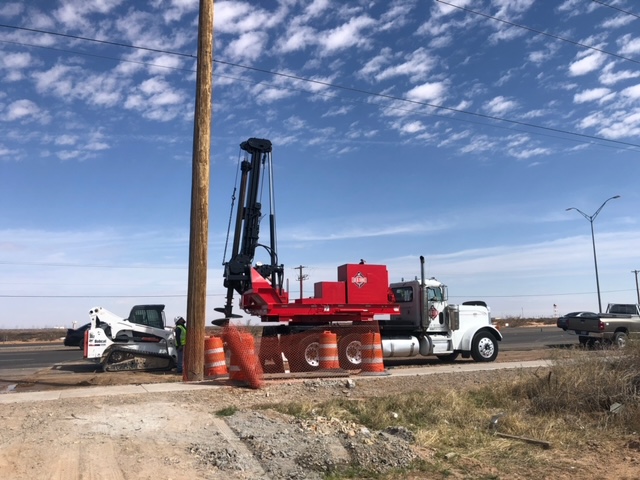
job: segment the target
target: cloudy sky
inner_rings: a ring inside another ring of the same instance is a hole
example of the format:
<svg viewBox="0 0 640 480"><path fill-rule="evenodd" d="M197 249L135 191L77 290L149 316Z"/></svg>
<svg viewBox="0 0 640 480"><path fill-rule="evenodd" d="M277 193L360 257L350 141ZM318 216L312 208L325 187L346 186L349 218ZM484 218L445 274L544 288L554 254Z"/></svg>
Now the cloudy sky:
<svg viewBox="0 0 640 480"><path fill-rule="evenodd" d="M640 226L638 222L640 155L640 8L634 1L434 0L216 0L207 321L218 316L212 309L223 304L222 265L241 142L253 136L272 140L279 246L293 298L299 295L296 266L305 266L305 296L313 295L313 282L336 280L336 266L362 259L388 266L392 282L420 275L418 256L426 256L427 274L447 283L453 302L485 298L495 316L544 316L598 308L590 223L572 206L591 216L611 196L594 223L602 303L636 301L634 270L640 269ZM0 3L0 327L68 326L87 321L90 307L101 306L125 316L135 303L165 303L168 318L186 313L189 222L198 0L11 0Z"/></svg>

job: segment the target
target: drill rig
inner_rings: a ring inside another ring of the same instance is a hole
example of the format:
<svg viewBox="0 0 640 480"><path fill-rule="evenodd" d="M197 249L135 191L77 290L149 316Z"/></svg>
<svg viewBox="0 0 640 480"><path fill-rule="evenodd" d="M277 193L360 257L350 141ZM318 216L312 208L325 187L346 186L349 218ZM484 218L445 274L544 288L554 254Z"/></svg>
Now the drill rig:
<svg viewBox="0 0 640 480"><path fill-rule="evenodd" d="M315 285L315 294L313 298L299 299L289 302L289 294L283 288L284 266L278 263L275 206L273 186L273 172L271 159L272 145L270 140L251 138L240 144L240 148L250 154L250 159L241 162L240 188L231 255L229 261L224 262L224 285L227 289L225 306L214 310L225 314L224 318L212 321L214 325L223 325L236 316L232 312L234 292L240 295L240 307L249 314L260 317L262 322L277 322L284 326L297 327L324 325L331 322L351 322L372 321L376 315L398 314L399 310L389 289L387 269L382 265L344 265L338 268L338 282L320 282ZM259 244L259 235L262 205L259 196L262 177L267 177L269 185L269 245ZM269 263L253 263L258 246L263 248L269 253ZM289 333L288 329L282 329L278 332Z"/></svg>
<svg viewBox="0 0 640 480"><path fill-rule="evenodd" d="M271 161L272 143L267 139L250 138L239 146L251 157L241 162L240 190L230 259L224 264L224 285L227 290L225 306L214 310L224 313L224 318L212 321L213 325L224 326L239 315L233 314L233 298L235 293L240 295L239 307L245 312L272 325L263 327L263 338L287 338L276 343L287 346L281 350L291 364L302 365L302 370L318 369L320 331L336 333L340 366L348 370L360 368L362 343L360 331L380 331L384 357L400 356L434 355L444 361L454 360L459 354L482 362L495 360L502 335L492 324L488 307L481 301L468 302L461 305L448 305L447 300L447 287L436 280L424 278L424 258L421 257L422 275L420 280L390 284L386 266L361 263L340 265L337 270L337 281L314 283L314 296L289 301L289 294L283 288L284 265L278 263L272 165ZM269 180L269 245L259 244L259 231L262 215L259 194L263 177ZM269 255L269 263L253 263L257 247L264 247Z"/></svg>

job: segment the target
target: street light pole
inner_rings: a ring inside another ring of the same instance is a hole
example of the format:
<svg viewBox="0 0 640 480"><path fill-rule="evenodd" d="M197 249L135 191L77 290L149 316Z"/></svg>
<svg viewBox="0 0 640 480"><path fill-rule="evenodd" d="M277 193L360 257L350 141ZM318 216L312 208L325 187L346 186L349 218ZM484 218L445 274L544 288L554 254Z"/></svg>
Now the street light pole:
<svg viewBox="0 0 640 480"><path fill-rule="evenodd" d="M595 270L595 271L598 300L599 313L602 313L601 297L600 290L598 271L596 251L593 223L596 218L607 202L611 201L609 200L620 198L620 195L615 196L611 197L604 201L594 214L589 216L580 210L574 207L567 208L566 211L575 210L581 214L585 218L590 222L592 241Z"/></svg>

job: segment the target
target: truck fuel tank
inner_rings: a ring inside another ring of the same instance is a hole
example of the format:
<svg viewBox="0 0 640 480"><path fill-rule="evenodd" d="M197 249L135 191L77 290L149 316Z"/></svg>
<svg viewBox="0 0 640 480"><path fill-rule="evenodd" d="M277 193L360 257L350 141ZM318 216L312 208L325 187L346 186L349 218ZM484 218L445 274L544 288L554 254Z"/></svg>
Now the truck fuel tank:
<svg viewBox="0 0 640 480"><path fill-rule="evenodd" d="M420 351L420 344L417 338L412 336L412 337L385 339L382 340L382 345L383 357L387 358L390 357L410 357L418 355Z"/></svg>

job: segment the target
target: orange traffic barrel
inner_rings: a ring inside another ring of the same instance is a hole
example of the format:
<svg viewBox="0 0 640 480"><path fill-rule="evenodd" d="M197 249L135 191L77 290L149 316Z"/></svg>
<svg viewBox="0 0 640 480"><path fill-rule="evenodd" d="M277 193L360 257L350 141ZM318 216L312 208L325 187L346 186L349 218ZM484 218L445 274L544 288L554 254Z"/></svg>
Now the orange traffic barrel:
<svg viewBox="0 0 640 480"><path fill-rule="evenodd" d="M366 333L362 335L361 375L386 375L387 373L384 367L381 341L381 337L379 333Z"/></svg>
<svg viewBox="0 0 640 480"><path fill-rule="evenodd" d="M243 368L243 364L246 364L245 357L255 355L255 345L253 336L251 334L238 332L238 334L232 337L233 339L230 344L229 377L231 380L242 381L247 381L247 376Z"/></svg>
<svg viewBox="0 0 640 480"><path fill-rule="evenodd" d="M320 335L319 356L319 368L322 370L334 370L340 368L339 363L337 340L337 335L330 331L325 331Z"/></svg>
<svg viewBox="0 0 640 480"><path fill-rule="evenodd" d="M205 376L210 377L215 377L226 376L228 373L223 343L220 337L213 336L205 338Z"/></svg>

